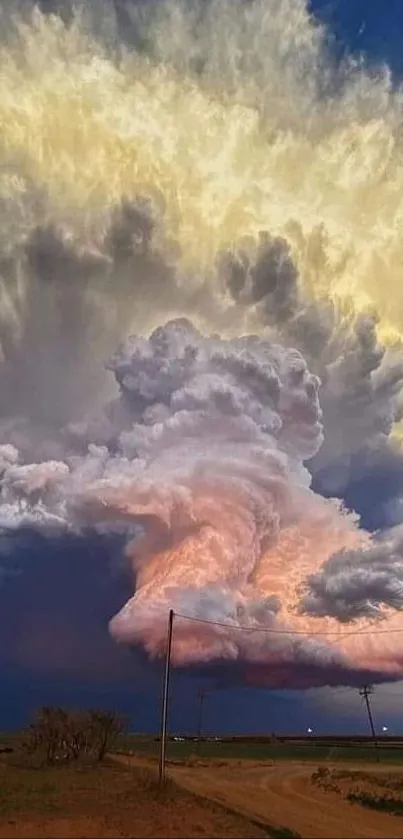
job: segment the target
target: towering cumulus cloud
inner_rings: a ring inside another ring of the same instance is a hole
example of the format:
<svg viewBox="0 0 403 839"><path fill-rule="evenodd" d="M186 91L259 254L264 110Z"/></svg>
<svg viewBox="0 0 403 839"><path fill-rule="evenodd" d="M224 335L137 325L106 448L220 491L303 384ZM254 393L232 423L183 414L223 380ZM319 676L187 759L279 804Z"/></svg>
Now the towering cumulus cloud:
<svg viewBox="0 0 403 839"><path fill-rule="evenodd" d="M290 685L353 682L361 673L378 679L402 676L401 629L403 459L401 445L403 365L402 95L387 69L370 70L359 60L334 58L329 33L310 16L305 0L154 0L56 3L2 3L0 26L0 524L3 534L28 527L55 534L66 529L124 530L134 578L134 596L111 621L111 632L118 641L143 644L152 656L163 651L169 607L193 620L177 619L173 654L177 664L230 662L269 682ZM375 486L383 488L376 505L381 535L363 531L356 511Z"/></svg>
<svg viewBox="0 0 403 839"><path fill-rule="evenodd" d="M385 616L389 606L400 608L400 599L391 602L390 592L399 584L403 562L397 557L388 562L385 548L383 577L389 576L389 586L376 579L383 552L369 547L369 537L357 528L355 517L310 491L310 476L303 463L317 452L323 438L318 394L319 380L310 374L301 353L250 336L226 341L217 336L205 337L188 321L180 318L154 330L149 339L129 338L109 364L120 386L120 399L110 404L103 417L69 428L77 449L89 446L87 455L70 454L64 462L52 461L19 465L16 449L3 445L2 509L5 527L34 526L43 528L127 526L136 532L126 548L136 579L136 594L111 621L111 632L120 642L141 642L153 656L164 649L168 609L194 620L179 619L175 628L174 659L179 664L234 661L264 668L265 680L290 684L352 681L360 671L391 676L401 674L400 643L385 644L381 634L368 638L368 624L361 622L353 635L344 632L334 605L354 595L361 608L350 609L350 617ZM343 568L340 552L347 552L344 564L362 563L361 582L351 596L348 582L326 602L326 579ZM101 430L107 445L102 446L89 442Z"/></svg>

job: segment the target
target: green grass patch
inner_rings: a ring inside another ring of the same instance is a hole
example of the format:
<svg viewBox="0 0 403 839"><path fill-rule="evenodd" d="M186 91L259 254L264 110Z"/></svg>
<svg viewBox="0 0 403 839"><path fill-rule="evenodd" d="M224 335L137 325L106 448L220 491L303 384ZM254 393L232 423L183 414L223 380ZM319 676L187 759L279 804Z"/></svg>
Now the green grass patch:
<svg viewBox="0 0 403 839"><path fill-rule="evenodd" d="M47 775L34 770L19 770L10 766L1 766L0 771L0 814L5 815L17 814L25 811L32 812L55 812L59 809L57 800L58 796L58 785Z"/></svg>
<svg viewBox="0 0 403 839"><path fill-rule="evenodd" d="M106 803L117 803L121 797L127 796L132 780L132 774L118 765L75 766L57 766L36 768L17 766L9 762L0 766L0 813L5 816L23 812L38 813L54 813L64 811L70 804L83 809L88 800L99 801ZM136 787L140 786L142 793L156 788L156 783L150 783L150 775L136 773Z"/></svg>
<svg viewBox="0 0 403 839"><path fill-rule="evenodd" d="M293 760L318 762L325 761L343 761L377 763L377 753L372 744L346 746L322 745L308 743L254 742L221 741L208 740L197 742L191 740L179 741L167 740L167 760L187 760L191 757L224 760L269 760L282 761ZM119 738L115 751L123 753L156 758L159 753L160 745L156 738L129 734ZM403 763L403 749L385 747L378 749L381 762L399 765Z"/></svg>

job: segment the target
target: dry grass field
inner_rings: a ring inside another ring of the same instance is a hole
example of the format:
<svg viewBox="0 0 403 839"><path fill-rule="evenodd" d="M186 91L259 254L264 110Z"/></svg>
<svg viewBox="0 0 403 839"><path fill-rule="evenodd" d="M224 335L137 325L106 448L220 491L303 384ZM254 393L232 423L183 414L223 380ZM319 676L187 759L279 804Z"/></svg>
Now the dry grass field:
<svg viewBox="0 0 403 839"><path fill-rule="evenodd" d="M215 837L265 837L267 832L238 815L230 812L207 799L197 797L189 791L170 782L162 795L157 788L155 770L114 764L95 767L56 767L43 769L14 766L11 761L4 761L0 768L0 839L43 839L67 839L92 837L99 839L126 837Z"/></svg>
<svg viewBox="0 0 403 839"><path fill-rule="evenodd" d="M162 794L157 788L157 757L141 750L134 755L116 754L103 765L76 764L38 768L19 762L17 748L12 755L1 756L0 771L0 839L21 839L31 837L57 839L123 837L229 837L302 837L306 839L352 839L403 838L403 768L397 764L328 760L315 763L311 760L234 758L209 757L198 752L168 761L167 769L168 783Z"/></svg>

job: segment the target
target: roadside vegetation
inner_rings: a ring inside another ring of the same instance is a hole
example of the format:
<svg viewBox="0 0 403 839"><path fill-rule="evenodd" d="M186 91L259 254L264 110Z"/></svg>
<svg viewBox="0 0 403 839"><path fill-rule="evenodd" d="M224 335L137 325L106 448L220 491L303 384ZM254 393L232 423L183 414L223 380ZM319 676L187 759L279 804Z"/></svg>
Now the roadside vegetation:
<svg viewBox="0 0 403 839"><path fill-rule="evenodd" d="M401 775L395 775L391 772L368 772L357 770L346 770L330 769L323 765L311 774L311 782L325 791L339 794L349 802L374 810L395 815L403 816L403 779Z"/></svg>
<svg viewBox="0 0 403 839"><path fill-rule="evenodd" d="M370 809L386 812L395 815L403 816L403 800L388 796L371 795L367 793L350 793L346 796L348 801L359 804Z"/></svg>
<svg viewBox="0 0 403 839"><path fill-rule="evenodd" d="M103 761L106 755L116 743L117 738L125 728L125 719L114 712L92 709L84 711L73 711L58 707L42 707L38 712L33 722L22 734L20 741L20 751L42 763L53 764L57 762L65 762L76 761L84 757L90 760Z"/></svg>
<svg viewBox="0 0 403 839"><path fill-rule="evenodd" d="M61 708L44 707L40 709L27 729L17 735L0 737L0 839L27 839L39 836L54 839L61 837L98 837L102 839L136 839L142 837L215 837L241 839L245 837L291 839L298 835L291 831L255 821L217 803L183 788L169 779L163 788L159 788L156 769L151 766L129 765L114 758L114 752L126 726L126 720L114 712L97 710L77 711Z"/></svg>

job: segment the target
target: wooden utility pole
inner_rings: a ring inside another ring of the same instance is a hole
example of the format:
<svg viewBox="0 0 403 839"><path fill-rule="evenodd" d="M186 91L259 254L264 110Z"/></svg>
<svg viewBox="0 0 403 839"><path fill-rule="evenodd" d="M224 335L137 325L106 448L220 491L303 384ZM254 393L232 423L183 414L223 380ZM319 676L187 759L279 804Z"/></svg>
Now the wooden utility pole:
<svg viewBox="0 0 403 839"><path fill-rule="evenodd" d="M207 692L209 692L207 688L201 688L198 694L199 700L199 712L198 721L197 736L199 740L202 734L203 712L204 700Z"/></svg>
<svg viewBox="0 0 403 839"><path fill-rule="evenodd" d="M376 759L378 763L380 759L379 756L379 752L375 729L372 714L369 697L373 692L372 686L364 685L362 689L358 693L364 698L366 705L371 733L374 743L375 750L376 754Z"/></svg>
<svg viewBox="0 0 403 839"><path fill-rule="evenodd" d="M167 731L167 722L169 695L169 685L171 658L174 611L171 609L169 613L167 636L167 642L163 686L161 722L160 743L159 774L159 784L162 788L165 782L166 743Z"/></svg>

